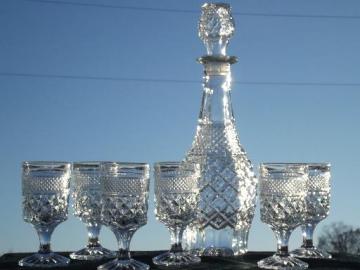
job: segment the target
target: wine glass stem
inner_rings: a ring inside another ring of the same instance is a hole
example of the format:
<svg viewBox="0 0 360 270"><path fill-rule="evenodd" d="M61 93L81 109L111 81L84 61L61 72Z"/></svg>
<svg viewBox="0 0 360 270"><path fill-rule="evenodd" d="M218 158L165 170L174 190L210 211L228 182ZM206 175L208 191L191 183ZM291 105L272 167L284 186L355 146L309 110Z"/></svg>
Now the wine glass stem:
<svg viewBox="0 0 360 270"><path fill-rule="evenodd" d="M39 249L39 253L50 253L51 251L51 245L50 247L51 238L52 232L53 234L54 227L37 227L36 230L38 234L40 245Z"/></svg>
<svg viewBox="0 0 360 270"><path fill-rule="evenodd" d="M307 248L312 248L314 247L313 242L313 235L315 228L317 224L313 224L309 223L301 226L303 238L303 243L302 247Z"/></svg>
<svg viewBox="0 0 360 270"><path fill-rule="evenodd" d="M99 242L99 238L98 237L100 232L101 226L102 225L96 224L97 225L92 224L88 224L87 226L88 236L88 247L96 247L100 246Z"/></svg>
<svg viewBox="0 0 360 270"><path fill-rule="evenodd" d="M132 237L135 231L123 230L118 230L114 232L116 236L118 243L119 250L118 257L118 258L122 260L126 260L130 259L130 253L129 248L131 240Z"/></svg>
<svg viewBox="0 0 360 270"><path fill-rule="evenodd" d="M277 255L283 256L287 256L289 255L288 250L288 244L291 233L291 230L287 230L281 229L279 231L278 229L275 233L277 240Z"/></svg>
<svg viewBox="0 0 360 270"><path fill-rule="evenodd" d="M170 251L173 252L182 252L183 250L182 245L182 241L183 233L185 228L183 227L179 227L173 226L175 227L169 227L171 242L171 247Z"/></svg>

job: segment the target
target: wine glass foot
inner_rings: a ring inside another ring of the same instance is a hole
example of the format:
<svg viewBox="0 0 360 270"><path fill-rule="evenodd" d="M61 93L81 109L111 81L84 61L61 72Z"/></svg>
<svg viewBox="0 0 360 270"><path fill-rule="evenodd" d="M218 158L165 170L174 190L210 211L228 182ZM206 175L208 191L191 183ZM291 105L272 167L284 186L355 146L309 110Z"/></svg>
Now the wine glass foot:
<svg viewBox="0 0 360 270"><path fill-rule="evenodd" d="M208 247L203 251L202 256L220 257L223 257L234 256L234 253L232 249L228 248Z"/></svg>
<svg viewBox="0 0 360 270"><path fill-rule="evenodd" d="M299 270L306 269L308 268L308 264L296 258L289 256L280 256L276 254L272 256L261 260L257 263L259 268L269 269L282 270Z"/></svg>
<svg viewBox="0 0 360 270"><path fill-rule="evenodd" d="M333 257L329 253L323 250L319 249L315 247L310 247L312 248L299 248L294 250L290 253L292 257L306 258L310 258L319 259L321 258L326 259L330 259Z"/></svg>
<svg viewBox="0 0 360 270"><path fill-rule="evenodd" d="M169 267L177 267L188 266L200 263L201 261L200 257L195 256L188 252L184 251L182 252L168 252L161 254L157 256L152 259L153 263L158 266Z"/></svg>
<svg viewBox="0 0 360 270"><path fill-rule="evenodd" d="M70 262L70 259L58 254L51 252L49 253L37 253L30 256L24 258L19 261L18 264L19 266L28 267L48 268L57 267L63 267L67 266Z"/></svg>
<svg viewBox="0 0 360 270"><path fill-rule="evenodd" d="M198 248L194 249L192 249L188 251L191 255L199 257L203 255L204 249Z"/></svg>
<svg viewBox="0 0 360 270"><path fill-rule="evenodd" d="M70 254L70 258L72 259L79 260L99 260L107 258L114 258L117 256L116 252L112 251L109 250L101 246L96 246L94 247L87 247L75 252Z"/></svg>
<svg viewBox="0 0 360 270"><path fill-rule="evenodd" d="M133 259L124 260L118 259L116 259L111 261L97 267L97 270L149 270L149 265L143 263Z"/></svg>
<svg viewBox="0 0 360 270"><path fill-rule="evenodd" d="M248 249L246 248L238 248L240 249L236 249L234 253L234 256L241 256L245 255L248 251Z"/></svg>

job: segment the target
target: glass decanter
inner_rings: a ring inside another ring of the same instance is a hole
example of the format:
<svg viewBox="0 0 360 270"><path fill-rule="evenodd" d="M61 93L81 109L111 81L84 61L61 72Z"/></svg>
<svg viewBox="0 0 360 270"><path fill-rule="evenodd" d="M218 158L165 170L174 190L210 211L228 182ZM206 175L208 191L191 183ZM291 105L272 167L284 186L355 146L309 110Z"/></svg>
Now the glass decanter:
<svg viewBox="0 0 360 270"><path fill-rule="evenodd" d="M195 137L190 150L185 157L185 162L200 164L201 168L199 213L196 222L187 228L184 241L186 248L200 255L207 256L225 256L240 255L247 252L247 243L248 235L255 209L257 180L254 174L252 166L245 151L240 144L235 125L231 102L231 65L237 61L236 57L226 55L227 44L234 32L234 24L229 4L210 4L206 3L202 7L202 13L199 24L199 35L206 47L207 55L199 58L199 62L204 65L204 75L202 103Z"/></svg>

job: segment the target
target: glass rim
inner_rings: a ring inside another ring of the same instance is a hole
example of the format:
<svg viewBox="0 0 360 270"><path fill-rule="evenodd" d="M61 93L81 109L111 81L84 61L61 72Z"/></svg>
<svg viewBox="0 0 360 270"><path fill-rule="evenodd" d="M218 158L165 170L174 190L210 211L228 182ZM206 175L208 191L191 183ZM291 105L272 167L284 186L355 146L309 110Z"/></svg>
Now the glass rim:
<svg viewBox="0 0 360 270"><path fill-rule="evenodd" d="M308 170L312 170L317 168L322 169L328 169L330 170L332 166L330 162L264 162L259 164L259 168L265 168L263 169L274 167L284 168L291 167L296 168L296 167L300 168L303 166L307 167Z"/></svg>
<svg viewBox="0 0 360 270"><path fill-rule="evenodd" d="M260 163L259 168L260 177L264 174L284 173L290 170L294 173L295 172L297 172L303 174L308 173L309 166L305 163L301 162L267 162L265 163Z"/></svg>
<svg viewBox="0 0 360 270"><path fill-rule="evenodd" d="M150 166L149 163L141 162L131 162L115 161L104 161L100 162L100 165L108 165L115 164L120 166L133 167L143 167L145 168Z"/></svg>
<svg viewBox="0 0 360 270"><path fill-rule="evenodd" d="M74 164L72 165L77 164L81 164L79 165L83 164L87 165L88 164L90 165L95 164L99 164L103 162L104 161L92 160L82 160L80 161L75 161L71 162Z"/></svg>
<svg viewBox="0 0 360 270"><path fill-rule="evenodd" d="M107 162L102 162L100 165L100 170L102 173L106 173L114 170L118 172L119 173L123 173L132 171L132 173L146 175L148 178L150 171L150 165L147 163L133 162L129 162L109 161L105 161Z"/></svg>
<svg viewBox="0 0 360 270"><path fill-rule="evenodd" d="M183 163L183 161L157 161L159 162L155 162L154 165L154 166L167 165L179 165Z"/></svg>
<svg viewBox="0 0 360 270"><path fill-rule="evenodd" d="M299 165L304 166L305 164L305 166L309 164L310 163L302 162L263 162L259 164L260 166L264 165L265 166L270 165L268 166L279 165Z"/></svg>
<svg viewBox="0 0 360 270"><path fill-rule="evenodd" d="M260 165L280 165L282 164L287 165L316 165L331 166L331 163L326 161L322 162L261 162Z"/></svg>
<svg viewBox="0 0 360 270"><path fill-rule="evenodd" d="M29 168L33 167L40 168L58 167L65 166L71 167L72 163L67 161L51 161L40 160L36 161L23 161L22 163L22 167L25 168Z"/></svg>
<svg viewBox="0 0 360 270"><path fill-rule="evenodd" d="M195 163L186 163L182 161L161 161L159 162L155 162L153 165L154 169L158 171L159 170L172 168L176 169L181 168L181 165L184 165L186 169L190 170L194 169L195 170L198 168L200 168L200 165Z"/></svg>
<svg viewBox="0 0 360 270"><path fill-rule="evenodd" d="M100 169L100 166L102 161L76 161L72 162L73 169L79 170L84 169Z"/></svg>
<svg viewBox="0 0 360 270"><path fill-rule="evenodd" d="M310 169L310 167L313 167L317 166L320 167L324 167L328 168L332 167L331 163L329 162L311 162L307 163Z"/></svg>
<svg viewBox="0 0 360 270"><path fill-rule="evenodd" d="M181 161L162 161L158 162L155 162L153 165L154 169L168 168L173 167L177 167L177 168L181 167L182 164L185 164Z"/></svg>

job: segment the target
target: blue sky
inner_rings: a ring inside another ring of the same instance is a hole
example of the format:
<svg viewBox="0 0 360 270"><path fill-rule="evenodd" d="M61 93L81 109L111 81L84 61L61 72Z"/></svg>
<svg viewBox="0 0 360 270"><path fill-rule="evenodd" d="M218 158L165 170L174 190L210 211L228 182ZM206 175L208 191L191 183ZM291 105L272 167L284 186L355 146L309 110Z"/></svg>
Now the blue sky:
<svg viewBox="0 0 360 270"><path fill-rule="evenodd" d="M202 67L194 60L206 52L197 34L197 24L202 1L108 1L85 0L75 2L124 6L195 10L199 13L163 12L44 3L21 0L2 0L0 4L0 73L48 74L77 76L185 80L193 82L154 82L0 76L0 176L1 182L0 211L2 218L0 225L0 252L15 251L35 251L38 246L37 236L31 226L23 222L21 212L20 163L24 160L113 160L150 162L181 159L190 146L194 135L200 104ZM360 37L359 33L360 19L245 16L235 15L236 31L227 51L239 57L239 62L233 66L234 81L232 99L240 139L255 167L262 161L330 161L333 165L331 214L318 228L337 220L358 227L360 220L358 193L360 186L357 170L360 165L360 88ZM360 16L360 2L355 0L339 1L234 0L230 2L234 12L251 13ZM138 250L165 249L169 244L169 235L165 227L154 219L153 197L151 194L148 225L136 232L131 247ZM58 226L53 235L53 250L73 250L81 248L85 244L86 232L80 221L69 215L69 220ZM273 234L268 227L260 222L257 209L248 245L251 250L274 250L276 245ZM115 237L104 227L100 237L106 247L116 249ZM339 85L325 85L241 84L241 82L257 82L334 83ZM300 233L298 229L293 234L290 247L294 248L300 243ZM354 86L342 85L353 82Z"/></svg>

